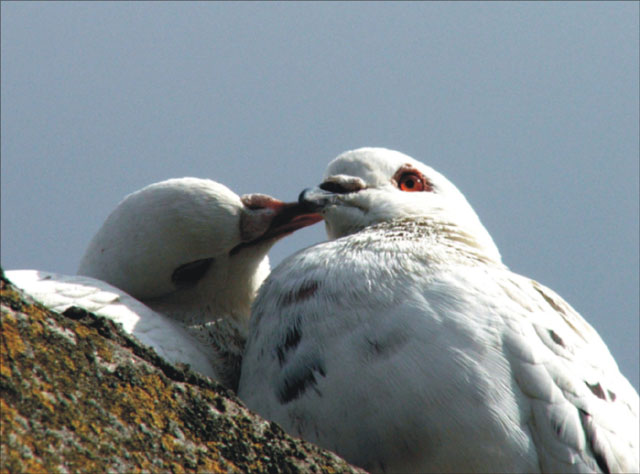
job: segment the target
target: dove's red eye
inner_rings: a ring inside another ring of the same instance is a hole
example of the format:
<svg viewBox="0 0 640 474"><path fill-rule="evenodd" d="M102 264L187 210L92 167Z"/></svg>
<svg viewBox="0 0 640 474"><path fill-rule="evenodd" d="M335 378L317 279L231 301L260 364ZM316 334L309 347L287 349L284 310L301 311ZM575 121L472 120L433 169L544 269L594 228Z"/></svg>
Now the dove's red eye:
<svg viewBox="0 0 640 474"><path fill-rule="evenodd" d="M410 192L424 191L426 187L423 178L419 175L413 172L407 172L402 174L398 180L398 186L400 190Z"/></svg>
<svg viewBox="0 0 640 474"><path fill-rule="evenodd" d="M423 191L428 192L433 190L431 182L426 178L424 174L412 165L408 163L398 169L395 173L391 180L392 184L402 191L407 192L421 192Z"/></svg>

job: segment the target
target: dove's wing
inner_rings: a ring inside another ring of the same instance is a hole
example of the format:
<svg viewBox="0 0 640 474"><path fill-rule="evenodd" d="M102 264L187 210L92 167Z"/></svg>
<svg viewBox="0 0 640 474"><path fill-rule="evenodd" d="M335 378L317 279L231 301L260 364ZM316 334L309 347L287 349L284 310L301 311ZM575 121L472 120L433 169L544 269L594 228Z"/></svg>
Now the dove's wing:
<svg viewBox="0 0 640 474"><path fill-rule="evenodd" d="M124 292L102 281L89 277L64 275L32 270L15 270L5 272L6 277L36 300L53 310L63 312L73 305L121 324L124 330L135 337L141 342L151 347L161 356L171 362L190 364L194 370L216 379L213 363L200 343L184 329L167 317L153 310Z"/></svg>
<svg viewBox="0 0 640 474"><path fill-rule="evenodd" d="M500 283L508 297L527 310L529 317L525 319L512 312L506 315L507 327L504 336L504 346L517 386L529 399L528 423L537 449L541 468L545 472L639 472L638 458L640 425L638 417L639 401L637 393L621 373L606 346L593 328L556 293L532 280L511 273Z"/></svg>

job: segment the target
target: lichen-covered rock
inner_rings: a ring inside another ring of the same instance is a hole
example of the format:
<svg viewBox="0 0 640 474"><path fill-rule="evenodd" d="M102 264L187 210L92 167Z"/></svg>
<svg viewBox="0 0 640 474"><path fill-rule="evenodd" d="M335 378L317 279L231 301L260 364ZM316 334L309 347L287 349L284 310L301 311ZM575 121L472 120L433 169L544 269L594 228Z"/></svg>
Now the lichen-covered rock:
<svg viewBox="0 0 640 474"><path fill-rule="evenodd" d="M287 435L275 424L266 421L247 410L231 391L187 368L171 365L127 335L111 321L75 308L60 314L47 310L16 289L0 273L1 279L0 356L0 472L176 472L362 472L331 453Z"/></svg>

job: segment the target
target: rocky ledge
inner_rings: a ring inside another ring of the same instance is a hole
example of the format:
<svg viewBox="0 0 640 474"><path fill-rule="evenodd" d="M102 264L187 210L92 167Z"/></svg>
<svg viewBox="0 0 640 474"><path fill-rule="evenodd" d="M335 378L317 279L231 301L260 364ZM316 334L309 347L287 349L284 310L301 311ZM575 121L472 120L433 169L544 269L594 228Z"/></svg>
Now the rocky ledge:
<svg viewBox="0 0 640 474"><path fill-rule="evenodd" d="M0 269L1 310L0 325L0 473L39 472L174 472L363 473L332 453L287 435L277 424L266 421L248 410L234 394L213 381L186 368L170 364L126 334L114 322L73 307L63 314L53 312L36 303L6 280Z"/></svg>

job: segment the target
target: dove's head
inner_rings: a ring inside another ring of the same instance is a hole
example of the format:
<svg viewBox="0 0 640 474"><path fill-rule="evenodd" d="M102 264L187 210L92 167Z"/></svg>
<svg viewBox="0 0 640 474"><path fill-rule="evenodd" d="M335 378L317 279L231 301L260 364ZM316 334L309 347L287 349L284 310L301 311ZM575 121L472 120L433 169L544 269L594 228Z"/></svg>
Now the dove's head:
<svg viewBox="0 0 640 474"><path fill-rule="evenodd" d="M500 262L500 255L491 237L461 192L441 174L430 167L400 152L381 148L360 148L340 155L329 164L322 183L317 187L303 191L299 201L310 211L320 212L323 216L329 238L334 239L357 232L369 226L398 219L414 219L432 223L444 232L451 229L453 238L461 239L496 262Z"/></svg>
<svg viewBox="0 0 640 474"><path fill-rule="evenodd" d="M248 306L258 286L269 273L267 252L278 239L300 228L320 220L319 215L305 215L298 204L287 204L265 195L253 194L240 197L223 185L207 179L181 178L155 183L127 196L109 216L90 243L81 261L78 273L108 282L152 306L154 301L184 305L187 301L227 313L248 312ZM236 303L243 308L236 312Z"/></svg>

